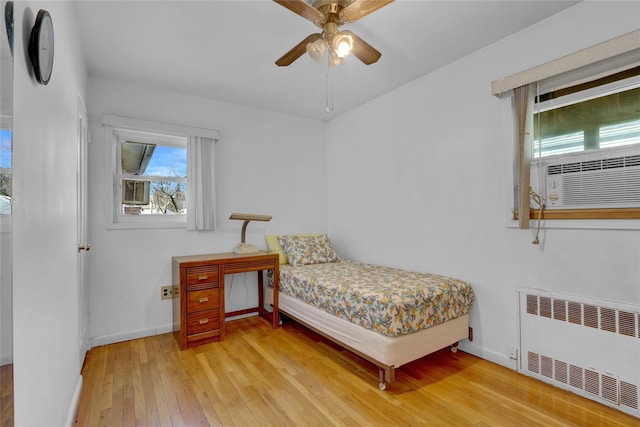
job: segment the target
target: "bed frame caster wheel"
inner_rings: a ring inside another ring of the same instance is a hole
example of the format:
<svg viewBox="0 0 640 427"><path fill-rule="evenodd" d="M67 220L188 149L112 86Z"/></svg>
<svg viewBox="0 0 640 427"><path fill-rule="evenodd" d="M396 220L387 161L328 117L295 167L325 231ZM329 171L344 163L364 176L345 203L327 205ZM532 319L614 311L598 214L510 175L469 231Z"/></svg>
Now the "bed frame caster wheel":
<svg viewBox="0 0 640 427"><path fill-rule="evenodd" d="M458 349L458 344L457 342L453 344L452 344L450 348L451 352L453 353L457 353Z"/></svg>
<svg viewBox="0 0 640 427"><path fill-rule="evenodd" d="M282 317L279 313L278 316L278 325L281 326L282 326L283 322Z"/></svg>
<svg viewBox="0 0 640 427"><path fill-rule="evenodd" d="M380 382L379 385L380 390L382 391L386 390L386 383L382 382Z"/></svg>

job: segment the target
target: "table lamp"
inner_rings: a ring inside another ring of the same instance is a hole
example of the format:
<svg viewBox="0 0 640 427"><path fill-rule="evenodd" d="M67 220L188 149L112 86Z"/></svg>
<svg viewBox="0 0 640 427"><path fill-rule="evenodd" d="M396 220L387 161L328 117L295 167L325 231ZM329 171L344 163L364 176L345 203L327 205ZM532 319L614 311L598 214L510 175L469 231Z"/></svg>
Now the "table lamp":
<svg viewBox="0 0 640 427"><path fill-rule="evenodd" d="M254 253L259 251L256 246L245 243L246 231L247 226L250 221L264 221L266 222L272 219L271 215L248 214L236 213L232 213L229 219L232 220L243 220L244 222L242 227L241 236L241 242L234 248L234 252L241 254L250 253Z"/></svg>

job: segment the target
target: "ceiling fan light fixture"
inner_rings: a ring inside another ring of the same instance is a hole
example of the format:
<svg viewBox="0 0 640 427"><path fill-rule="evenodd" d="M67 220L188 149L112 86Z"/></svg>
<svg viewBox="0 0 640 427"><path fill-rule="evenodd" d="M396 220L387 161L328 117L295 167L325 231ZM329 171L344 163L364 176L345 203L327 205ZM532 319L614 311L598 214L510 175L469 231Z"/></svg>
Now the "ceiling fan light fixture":
<svg viewBox="0 0 640 427"><path fill-rule="evenodd" d="M344 58L340 57L336 52L334 48L329 50L328 61L328 67L332 68L333 67L338 66L344 62Z"/></svg>
<svg viewBox="0 0 640 427"><path fill-rule="evenodd" d="M351 53L353 49L354 43L353 37L349 34L345 34L344 32L340 32L333 37L332 43L332 47L338 57L342 59L347 57Z"/></svg>
<svg viewBox="0 0 640 427"><path fill-rule="evenodd" d="M306 44L306 50L310 57L316 62L320 62L322 59L327 48L327 42L323 39L318 39L313 42Z"/></svg>

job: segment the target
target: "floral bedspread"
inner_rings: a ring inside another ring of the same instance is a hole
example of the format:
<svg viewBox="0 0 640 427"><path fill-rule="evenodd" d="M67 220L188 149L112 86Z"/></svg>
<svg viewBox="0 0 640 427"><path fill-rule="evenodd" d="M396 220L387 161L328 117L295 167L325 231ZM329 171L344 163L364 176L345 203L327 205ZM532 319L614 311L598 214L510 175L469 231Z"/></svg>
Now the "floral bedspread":
<svg viewBox="0 0 640 427"><path fill-rule="evenodd" d="M453 278L361 263L348 260L341 260L337 262L306 265L280 265L280 291L334 315L385 335L394 336L425 329L455 318L469 312L472 307L474 296L471 286L467 283Z"/></svg>

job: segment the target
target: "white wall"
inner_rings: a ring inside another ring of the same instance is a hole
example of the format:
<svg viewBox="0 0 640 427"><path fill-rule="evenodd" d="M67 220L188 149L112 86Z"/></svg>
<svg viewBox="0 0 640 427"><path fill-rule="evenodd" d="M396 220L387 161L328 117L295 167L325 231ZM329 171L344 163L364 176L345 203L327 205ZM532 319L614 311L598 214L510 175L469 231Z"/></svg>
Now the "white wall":
<svg viewBox="0 0 640 427"><path fill-rule="evenodd" d="M23 1L14 3L14 53L14 134L13 157L14 167L13 192L16 202L13 213L13 266L15 425L22 426L44 425L59 426L64 425L80 380L79 321L76 236L77 204L76 189L78 96L84 98L86 85L85 68L78 43L73 7L70 2ZM27 53L28 38L37 13L42 7L50 12L55 32L55 56L51 80L47 86L36 84Z"/></svg>
<svg viewBox="0 0 640 427"><path fill-rule="evenodd" d="M10 215L0 215L0 366L13 363L13 336L12 289L11 285L12 277L11 264L12 266L11 230ZM9 44L8 37L1 36L0 41L0 129L7 130L12 130L13 104L13 60ZM6 25L3 18L0 22L0 34L6 34ZM6 1L2 0L0 5L4 11Z"/></svg>
<svg viewBox="0 0 640 427"><path fill-rule="evenodd" d="M636 230L556 229L544 231L540 246L532 245L534 231L507 228L511 202L513 150L513 126L510 100L493 97L490 90L493 81L639 28L640 2L583 2L578 5L434 72L331 121L327 128L327 150L330 235L341 255L355 259L453 276L469 281L475 289L476 299L471 318L474 334L473 344L462 343L463 349L507 366L516 366L507 356L508 349L517 345L517 309L516 288L524 286L631 303L640 303L640 232Z"/></svg>
<svg viewBox="0 0 640 427"><path fill-rule="evenodd" d="M89 148L89 203L90 231L89 275L91 307L91 334L94 345L170 331L172 320L172 300L160 300L160 286L171 284L171 256L229 251L240 241L242 222L227 220L232 212L270 214L274 218L268 223L252 222L247 229L246 241L266 250L263 234L314 231L325 232L327 228L327 197L325 139L325 123L279 113L92 78L89 82L89 110L92 139ZM123 230L107 229L112 220L107 203L112 191L112 179L110 167L111 144L100 125L100 116L104 113L155 121L220 130L220 140L216 145L217 230L213 232L198 232L181 229ZM233 287L229 276L226 283L226 310L233 311L257 305L257 281L255 273L235 275Z"/></svg>

